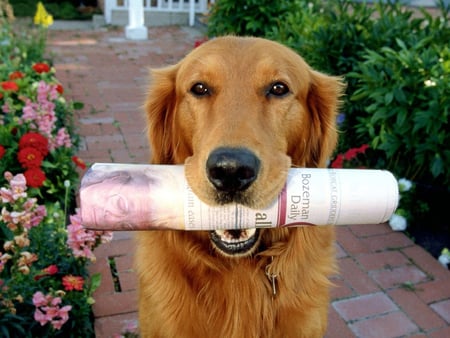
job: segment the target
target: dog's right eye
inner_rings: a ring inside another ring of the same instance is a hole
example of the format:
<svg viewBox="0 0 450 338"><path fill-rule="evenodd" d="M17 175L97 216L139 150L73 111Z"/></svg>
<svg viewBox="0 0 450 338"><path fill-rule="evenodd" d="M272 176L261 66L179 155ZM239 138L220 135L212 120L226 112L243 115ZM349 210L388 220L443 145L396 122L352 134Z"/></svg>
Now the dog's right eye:
<svg viewBox="0 0 450 338"><path fill-rule="evenodd" d="M194 95L199 97L209 95L210 93L208 86L203 83L196 83L191 87L190 92Z"/></svg>

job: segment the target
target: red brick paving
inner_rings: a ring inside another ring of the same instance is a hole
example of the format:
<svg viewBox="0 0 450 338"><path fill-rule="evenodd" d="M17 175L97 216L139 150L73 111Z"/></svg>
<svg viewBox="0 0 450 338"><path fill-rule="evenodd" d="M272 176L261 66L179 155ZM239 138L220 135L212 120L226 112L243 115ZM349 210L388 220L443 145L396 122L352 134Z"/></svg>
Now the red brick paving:
<svg viewBox="0 0 450 338"><path fill-rule="evenodd" d="M146 163L149 157L141 108L149 66L157 67L174 63L192 48L195 40L202 36L198 30L182 27L167 27L149 29L149 40L136 42L125 40L123 30L79 31L50 31L48 48L54 59L57 76L66 90L66 97L84 103L85 107L75 115L83 145L78 155L88 162L115 162ZM336 285L332 292L327 338L411 337L450 338L450 272L442 267L434 258L403 234L394 232L386 225L338 226L337 255L341 272L331 278ZM93 307L97 337L108 338L121 333L125 326L137 320L136 305L136 277L132 268L133 242L130 232L116 233L113 242L99 247L96 251L97 261L90 268L91 273L101 273L102 284L95 294L96 303ZM117 279L114 283L109 262L115 262Z"/></svg>

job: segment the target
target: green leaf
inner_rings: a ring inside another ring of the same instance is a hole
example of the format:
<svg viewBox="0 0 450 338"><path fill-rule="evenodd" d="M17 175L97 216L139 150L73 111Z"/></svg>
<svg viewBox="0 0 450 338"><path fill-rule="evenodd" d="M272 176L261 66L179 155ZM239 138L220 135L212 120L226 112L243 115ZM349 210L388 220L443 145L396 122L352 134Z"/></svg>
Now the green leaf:
<svg viewBox="0 0 450 338"><path fill-rule="evenodd" d="M388 105L392 103L394 96L393 92L389 91L389 92L385 94L384 101L386 105Z"/></svg>
<svg viewBox="0 0 450 338"><path fill-rule="evenodd" d="M351 100L354 101L358 101L363 99L367 97L368 97L369 93L368 92L365 88L361 88L357 90L356 90L352 96L351 95Z"/></svg>
<svg viewBox="0 0 450 338"><path fill-rule="evenodd" d="M407 126L405 126L405 123L408 116L408 111L405 109L399 109L397 113L396 126L396 128L398 128L402 130L402 133L405 133L410 128Z"/></svg>
<svg viewBox="0 0 450 338"><path fill-rule="evenodd" d="M395 98L398 103L402 104L407 103L407 100L403 90L401 87L395 87L394 89L394 93L393 93Z"/></svg>
<svg viewBox="0 0 450 338"><path fill-rule="evenodd" d="M100 273L96 273L92 275L91 274L90 281L89 294L91 294L100 286L102 277Z"/></svg>
<svg viewBox="0 0 450 338"><path fill-rule="evenodd" d="M84 103L82 102L77 101L73 102L73 108L76 110L80 110L84 108Z"/></svg>
<svg viewBox="0 0 450 338"><path fill-rule="evenodd" d="M416 112L413 119L414 123L414 126L412 131L413 133L417 133L420 130L424 129L427 125L430 119L428 111L419 111L417 112Z"/></svg>
<svg viewBox="0 0 450 338"><path fill-rule="evenodd" d="M406 50L407 50L407 48L405 44L401 39L397 38L395 39L397 44L401 49Z"/></svg>
<svg viewBox="0 0 450 338"><path fill-rule="evenodd" d="M434 158L432 161L430 169L433 176L436 177L443 173L444 171L444 164L440 155L439 154L435 154Z"/></svg>

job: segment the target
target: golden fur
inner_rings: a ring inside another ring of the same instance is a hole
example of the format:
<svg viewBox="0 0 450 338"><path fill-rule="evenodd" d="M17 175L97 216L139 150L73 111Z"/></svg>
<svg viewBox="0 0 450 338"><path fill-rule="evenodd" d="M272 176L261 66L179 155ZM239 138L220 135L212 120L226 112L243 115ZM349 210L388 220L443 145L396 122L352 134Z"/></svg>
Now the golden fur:
<svg viewBox="0 0 450 338"><path fill-rule="evenodd" d="M152 164L185 164L186 177L194 192L206 203L216 204L214 188L205 175L205 162L212 151L220 147L243 147L252 151L261 160L261 168L257 179L245 192L245 203L251 207L264 207L278 195L285 182L289 167L323 167L334 149L337 137L335 121L343 86L339 78L331 77L312 70L299 55L278 43L256 38L223 37L209 41L193 51L176 65L152 71L153 80L149 89L146 105L149 138L152 149ZM137 240L136 267L139 279L139 323L142 337L221 337L225 338L300 337L323 337L326 330L330 283L327 277L335 270L334 253L334 227L300 227L285 229L261 229L259 250L242 257L232 257L224 255L214 248L207 232L197 231L150 231L138 233ZM268 94L267 88L279 81L289 86L289 94L279 97ZM202 98L192 94L191 88L197 83L206 83L210 92ZM276 274L276 296L272 292L272 285L265 272Z"/></svg>

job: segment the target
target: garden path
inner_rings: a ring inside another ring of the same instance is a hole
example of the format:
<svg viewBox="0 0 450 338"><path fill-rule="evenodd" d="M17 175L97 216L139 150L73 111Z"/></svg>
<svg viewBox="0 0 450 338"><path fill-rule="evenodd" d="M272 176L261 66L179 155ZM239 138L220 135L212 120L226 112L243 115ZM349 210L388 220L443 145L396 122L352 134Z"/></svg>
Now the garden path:
<svg viewBox="0 0 450 338"><path fill-rule="evenodd" d="M141 110L148 73L147 67L157 67L174 63L187 53L202 36L200 30L184 27L166 27L149 29L149 39L145 41L126 41L122 29L103 29L49 30L48 52L54 57L57 78L64 84L66 98L83 102L86 106L75 115L82 142L82 147L78 155L88 163L103 162L147 163L149 156ZM372 337L424 337L445 338L450 337L450 272L442 267L434 258L402 233L394 232L386 225L338 226L337 254L341 273L333 277L334 283L327 338ZM112 243L101 245L95 252L98 261L90 267L91 273L102 273L102 284L95 294L94 314L96 335L100 338L108 338L121 333L126 325L137 320L137 309L136 278L132 266L133 245L132 234L127 232L116 232ZM116 269L111 269L111 261Z"/></svg>

